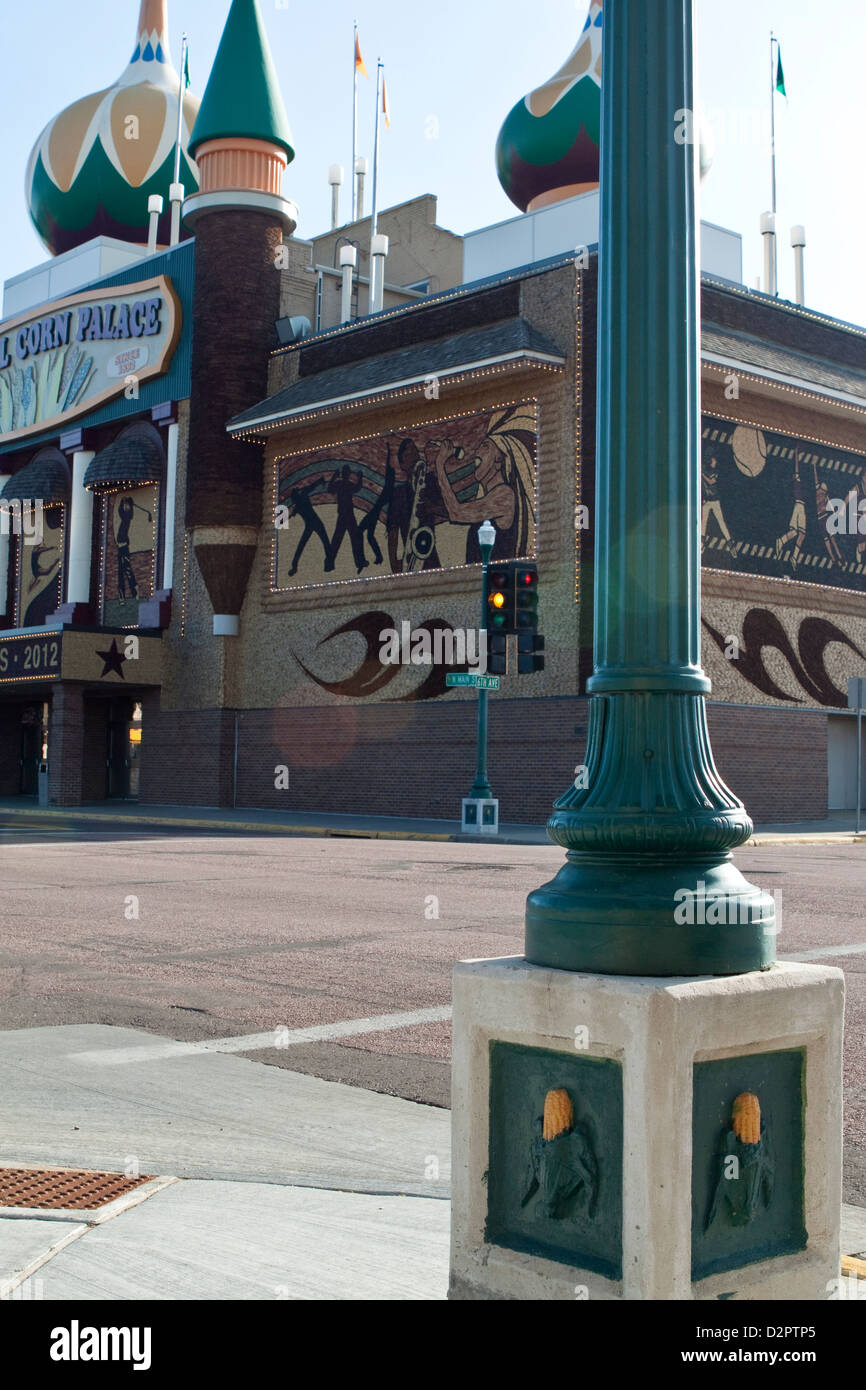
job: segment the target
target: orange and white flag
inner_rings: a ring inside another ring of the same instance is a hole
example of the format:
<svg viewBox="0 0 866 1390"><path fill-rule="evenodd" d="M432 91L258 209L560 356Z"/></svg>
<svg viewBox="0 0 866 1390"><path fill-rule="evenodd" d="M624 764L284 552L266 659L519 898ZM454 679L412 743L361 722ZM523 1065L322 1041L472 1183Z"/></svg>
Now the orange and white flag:
<svg viewBox="0 0 866 1390"><path fill-rule="evenodd" d="M362 55L361 51L358 31L356 28L355 35L355 68L356 72L360 72L363 76L369 78L369 73Z"/></svg>
<svg viewBox="0 0 866 1390"><path fill-rule="evenodd" d="M382 112L385 118L386 128L390 128L391 123L390 108L390 104L388 94L387 83L383 76L382 95Z"/></svg>

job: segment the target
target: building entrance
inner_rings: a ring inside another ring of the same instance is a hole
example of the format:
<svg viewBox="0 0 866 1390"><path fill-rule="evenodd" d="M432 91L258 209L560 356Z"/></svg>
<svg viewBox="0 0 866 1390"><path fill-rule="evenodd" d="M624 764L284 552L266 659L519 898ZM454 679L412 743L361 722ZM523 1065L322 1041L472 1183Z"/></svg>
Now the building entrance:
<svg viewBox="0 0 866 1390"><path fill-rule="evenodd" d="M20 746L20 767L19 794L27 796L38 796L38 773L39 763L47 757L48 735L48 705L44 703L23 706L21 717Z"/></svg>
<svg viewBox="0 0 866 1390"><path fill-rule="evenodd" d="M141 743L142 722L141 705L130 698L112 699L109 710L107 767L108 779L107 794L110 799L137 799L139 792L139 759Z"/></svg>

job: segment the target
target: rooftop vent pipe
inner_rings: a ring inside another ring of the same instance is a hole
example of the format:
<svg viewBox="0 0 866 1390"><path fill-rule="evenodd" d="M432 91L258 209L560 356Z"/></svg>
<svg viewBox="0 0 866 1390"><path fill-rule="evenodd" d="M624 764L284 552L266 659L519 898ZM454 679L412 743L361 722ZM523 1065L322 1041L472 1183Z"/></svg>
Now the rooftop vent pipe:
<svg viewBox="0 0 866 1390"><path fill-rule="evenodd" d="M761 216L761 233L764 239L764 286L765 292L773 296L777 296L776 259L776 222L775 213L767 212Z"/></svg>
<svg viewBox="0 0 866 1390"><path fill-rule="evenodd" d="M332 199L331 230L335 229L340 225L339 218L339 209L340 189L344 180L344 168L340 165L330 165L328 173L328 181L331 187Z"/></svg>
<svg viewBox="0 0 866 1390"><path fill-rule="evenodd" d="M795 272L795 301L801 308L805 305L804 282L804 249L806 245L806 237L804 225L797 225L791 228L791 244L794 250Z"/></svg>

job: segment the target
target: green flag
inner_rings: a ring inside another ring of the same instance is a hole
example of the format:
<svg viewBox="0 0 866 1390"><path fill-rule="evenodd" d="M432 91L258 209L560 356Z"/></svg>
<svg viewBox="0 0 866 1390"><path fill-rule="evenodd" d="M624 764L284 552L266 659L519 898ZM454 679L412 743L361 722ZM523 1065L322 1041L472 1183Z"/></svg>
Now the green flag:
<svg viewBox="0 0 866 1390"><path fill-rule="evenodd" d="M187 47L184 66L184 84L186 89L190 89L191 83L189 68L189 52Z"/></svg>
<svg viewBox="0 0 866 1390"><path fill-rule="evenodd" d="M781 93L787 99L787 94L785 84L785 80L781 56L781 51L780 46L777 46L777 63L776 86L776 91Z"/></svg>

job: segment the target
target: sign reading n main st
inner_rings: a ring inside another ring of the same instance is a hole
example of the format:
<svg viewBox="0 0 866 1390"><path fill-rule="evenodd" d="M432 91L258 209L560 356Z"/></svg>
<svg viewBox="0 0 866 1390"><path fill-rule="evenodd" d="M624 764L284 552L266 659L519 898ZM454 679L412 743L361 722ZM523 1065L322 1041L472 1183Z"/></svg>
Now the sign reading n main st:
<svg viewBox="0 0 866 1390"><path fill-rule="evenodd" d="M181 305L169 280L164 275L138 283L81 293L0 323L0 441L4 442L55 427L124 393L165 370L177 344L181 326Z"/></svg>
<svg viewBox="0 0 866 1390"><path fill-rule="evenodd" d="M446 677L446 686L450 688L457 687L465 687L496 691L500 689L500 678L493 676L484 676L472 673L448 673Z"/></svg>

